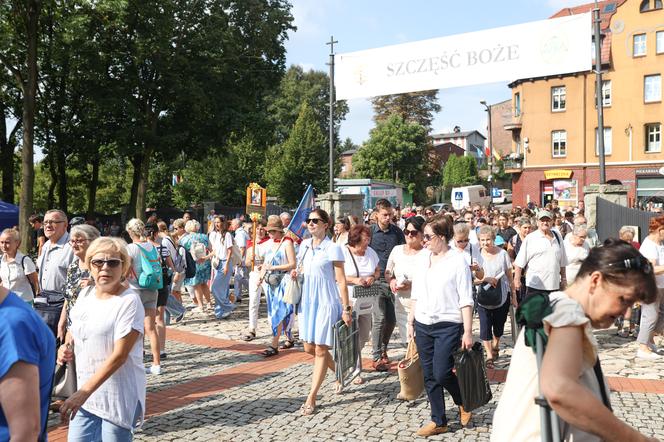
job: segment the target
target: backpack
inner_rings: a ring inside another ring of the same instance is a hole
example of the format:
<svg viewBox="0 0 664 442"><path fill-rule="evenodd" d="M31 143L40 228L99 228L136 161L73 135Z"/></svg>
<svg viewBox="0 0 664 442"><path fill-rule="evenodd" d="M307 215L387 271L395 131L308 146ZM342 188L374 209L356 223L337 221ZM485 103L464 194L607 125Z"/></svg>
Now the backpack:
<svg viewBox="0 0 664 442"><path fill-rule="evenodd" d="M184 253L185 259L184 268L185 278L188 279L194 278L196 274L196 261L191 253L185 250ZM185 247L179 246L183 248Z"/></svg>
<svg viewBox="0 0 664 442"><path fill-rule="evenodd" d="M163 278L161 260L161 258L155 246L148 252L136 243L141 252L141 265L140 272L137 276L138 284L140 288L148 290L160 290L163 286Z"/></svg>

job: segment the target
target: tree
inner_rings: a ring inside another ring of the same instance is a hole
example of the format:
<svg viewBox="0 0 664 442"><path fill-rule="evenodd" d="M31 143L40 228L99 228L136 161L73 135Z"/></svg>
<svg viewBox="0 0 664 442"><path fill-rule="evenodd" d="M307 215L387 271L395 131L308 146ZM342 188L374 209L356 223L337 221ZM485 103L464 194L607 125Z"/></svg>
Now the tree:
<svg viewBox="0 0 664 442"><path fill-rule="evenodd" d="M428 133L431 129L431 124L435 114L441 110L437 97L437 90L425 91L401 94L380 96L375 97L371 100L375 114L374 119L377 123L385 120L393 115L399 115L404 121L412 123L417 123L426 128Z"/></svg>
<svg viewBox="0 0 664 442"><path fill-rule="evenodd" d="M418 123L406 122L401 116L393 115L385 120L379 121L376 127L371 130L369 140L361 147L353 158L353 168L357 175L366 178L390 180L402 183L407 187L409 191L414 192L417 199L424 198L424 193L427 182L426 165L428 160L427 133L426 129Z"/></svg>
<svg viewBox="0 0 664 442"><path fill-rule="evenodd" d="M12 75L21 92L23 101L22 116L22 156L21 160L22 168L22 181L19 205L19 225L22 251L27 251L31 243L31 232L28 220L33 208L34 164L34 124L35 120L38 70L37 57L38 37L38 25L42 4L41 0L14 0L10 2L2 2L0 9L0 62Z"/></svg>
<svg viewBox="0 0 664 442"><path fill-rule="evenodd" d="M302 103L299 115L287 140L281 145L273 147L268 155L273 162L267 171L266 176L269 193L277 195L285 205L295 206L309 184L313 184L316 189L326 189L328 156L325 143L325 139L314 111L306 101Z"/></svg>
<svg viewBox="0 0 664 442"><path fill-rule="evenodd" d="M443 173L443 186L448 189L454 187L471 185L477 183L479 179L478 176L477 163L475 158L471 156L461 156L451 155L445 165Z"/></svg>

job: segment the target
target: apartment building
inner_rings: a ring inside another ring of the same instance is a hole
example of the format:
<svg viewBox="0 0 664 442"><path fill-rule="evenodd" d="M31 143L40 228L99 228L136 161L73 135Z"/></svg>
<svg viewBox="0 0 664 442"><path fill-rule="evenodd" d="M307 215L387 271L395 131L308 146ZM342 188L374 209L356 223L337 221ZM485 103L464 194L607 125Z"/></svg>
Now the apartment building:
<svg viewBox="0 0 664 442"><path fill-rule="evenodd" d="M603 81L600 93L602 98L604 114L604 136L607 182L628 185L630 201L636 206L657 197L664 201L664 153L662 149L662 124L664 120L664 105L662 101L662 76L664 72L664 9L661 0L614 0L599 2L601 22L601 60L603 68ZM513 197L515 205L524 205L531 201L541 205L555 198L564 206L575 206L583 197L583 186L599 183L599 167L595 76L594 72L576 72L568 74L541 78L519 79L510 84L512 91L512 119L503 126L512 133L512 151L506 160L506 171L513 173ZM563 9L551 18L592 11L594 2L576 7Z"/></svg>

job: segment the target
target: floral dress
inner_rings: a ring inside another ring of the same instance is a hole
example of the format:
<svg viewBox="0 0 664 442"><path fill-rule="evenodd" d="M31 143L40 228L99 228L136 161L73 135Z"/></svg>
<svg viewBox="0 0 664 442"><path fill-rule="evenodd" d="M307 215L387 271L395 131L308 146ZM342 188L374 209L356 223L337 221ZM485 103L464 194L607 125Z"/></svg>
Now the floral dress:
<svg viewBox="0 0 664 442"><path fill-rule="evenodd" d="M196 263L196 275L192 278L188 278L184 280L184 285L189 286L193 286L208 282L211 277L211 260L207 260L202 263ZM200 233L190 233L180 239L180 243L189 254L193 243L196 241L205 245L206 250L210 250L209 241L207 235Z"/></svg>
<svg viewBox="0 0 664 442"><path fill-rule="evenodd" d="M89 270L83 269L79 266L80 261L77 257L69 266L67 270L65 291L64 296L67 301L67 308L66 312L67 322L67 328L71 328L71 321L70 310L73 308L82 289L80 284L82 279L90 279L90 274Z"/></svg>

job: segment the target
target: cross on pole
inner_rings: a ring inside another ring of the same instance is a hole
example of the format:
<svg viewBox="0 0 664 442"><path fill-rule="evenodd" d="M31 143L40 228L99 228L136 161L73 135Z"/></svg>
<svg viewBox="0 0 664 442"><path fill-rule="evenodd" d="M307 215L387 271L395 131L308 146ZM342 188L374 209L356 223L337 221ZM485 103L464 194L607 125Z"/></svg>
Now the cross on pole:
<svg viewBox="0 0 664 442"><path fill-rule="evenodd" d="M329 62L330 70L329 112L329 192L334 192L334 105L335 101L334 82L334 44L338 42L331 35L330 41L325 44L330 46Z"/></svg>

